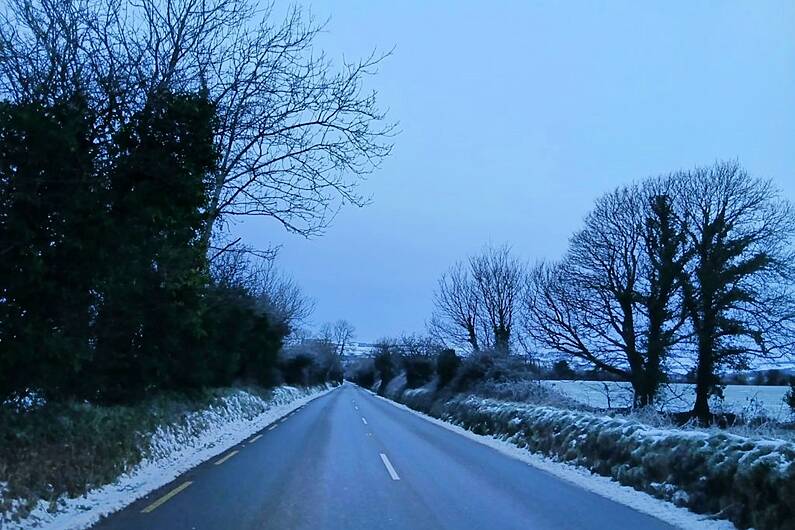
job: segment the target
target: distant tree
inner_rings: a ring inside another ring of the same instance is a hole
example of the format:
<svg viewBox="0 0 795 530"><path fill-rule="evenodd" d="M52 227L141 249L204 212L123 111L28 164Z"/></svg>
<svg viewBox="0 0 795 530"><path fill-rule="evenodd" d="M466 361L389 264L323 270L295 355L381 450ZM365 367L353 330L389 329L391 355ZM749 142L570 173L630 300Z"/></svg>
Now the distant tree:
<svg viewBox="0 0 795 530"><path fill-rule="evenodd" d="M340 319L333 323L327 323L323 325L320 331L320 338L333 346L338 356L344 356L351 342L355 336L355 328L351 323L344 319Z"/></svg>
<svg viewBox="0 0 795 530"><path fill-rule="evenodd" d="M470 266L473 278L477 286L487 322L494 340L494 349L498 352L507 354L510 348L515 314L524 284L524 269L522 264L511 255L510 248L505 245L500 247L487 247L480 253L470 258Z"/></svg>
<svg viewBox="0 0 795 530"><path fill-rule="evenodd" d="M426 357L432 357L438 354L444 348L432 335L425 336L418 334L412 335L404 335L397 341L397 345L403 355Z"/></svg>
<svg viewBox="0 0 795 530"><path fill-rule="evenodd" d="M576 375L574 371L566 360L558 360L553 364L552 369L552 375L555 379L560 380L568 380L573 379Z"/></svg>
<svg viewBox="0 0 795 530"><path fill-rule="evenodd" d="M777 357L792 349L795 323L795 307L792 240L795 228L792 206L783 200L770 182L751 177L736 162L727 162L681 174L680 210L685 222L688 246L693 250L693 263L683 276L684 303L693 331L697 351L695 415L703 421L710 420L709 399L711 388L718 383L718 370L725 366L739 368L746 367L750 356Z"/></svg>
<svg viewBox="0 0 795 530"><path fill-rule="evenodd" d="M788 405L794 415L795 413L795 378L790 380L789 386L791 386L784 397L784 402Z"/></svg>
<svg viewBox="0 0 795 530"><path fill-rule="evenodd" d="M480 299L476 285L468 268L463 263L457 263L439 279L438 285L434 295L434 313L429 326L431 333L441 341L449 341L455 344L463 343L468 344L472 351L478 351L480 347L479 332L480 308Z"/></svg>
<svg viewBox="0 0 795 530"><path fill-rule="evenodd" d="M524 266L512 256L508 246L495 247L487 246L479 253L470 257L466 264L458 263L441 277L434 297L435 310L429 326L432 334L441 341L449 341L455 344L466 343L474 353L487 347L506 355L510 350L515 313L523 286Z"/></svg>
<svg viewBox="0 0 795 530"><path fill-rule="evenodd" d="M766 376L766 384L770 386L782 386L788 384L788 379L785 374L785 373L777 369L768 370Z"/></svg>

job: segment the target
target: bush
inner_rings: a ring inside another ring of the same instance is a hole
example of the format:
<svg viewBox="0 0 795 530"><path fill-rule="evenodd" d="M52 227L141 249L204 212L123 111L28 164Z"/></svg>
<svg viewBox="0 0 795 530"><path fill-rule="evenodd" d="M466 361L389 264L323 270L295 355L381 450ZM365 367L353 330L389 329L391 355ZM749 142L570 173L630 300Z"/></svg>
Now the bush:
<svg viewBox="0 0 795 530"><path fill-rule="evenodd" d="M348 378L356 384L364 388L371 389L375 385L376 375L373 359L364 359L349 367L348 370Z"/></svg>
<svg viewBox="0 0 795 530"><path fill-rule="evenodd" d="M790 380L790 388L784 397L785 402L790 408L794 415L795 413L795 378Z"/></svg>
<svg viewBox="0 0 795 530"><path fill-rule="evenodd" d="M461 392L468 392L480 383L487 381L500 382L523 381L534 379L535 375L530 365L522 357L500 355L487 351L474 353L463 360L453 383L454 390Z"/></svg>
<svg viewBox="0 0 795 530"><path fill-rule="evenodd" d="M403 357L402 362L406 376L407 388L419 388L429 382L433 376L435 366L432 358L424 356L415 355Z"/></svg>
<svg viewBox="0 0 795 530"><path fill-rule="evenodd" d="M280 369L283 377L286 384L291 385L306 385L310 377L310 371L314 363L314 359L311 355L304 353L300 353L285 359L281 362Z"/></svg>
<svg viewBox="0 0 795 530"><path fill-rule="evenodd" d="M461 360L452 349L443 349L438 355L436 361L436 371L438 378L440 388L448 385L454 378L461 364Z"/></svg>
<svg viewBox="0 0 795 530"><path fill-rule="evenodd" d="M376 354L374 360L374 367L377 374L381 381L378 391L380 395L384 395L387 385L397 374L398 363L396 361L399 356L399 353L395 345L390 342L383 341L376 345Z"/></svg>
<svg viewBox="0 0 795 530"><path fill-rule="evenodd" d="M135 405L94 406L86 404L53 402L31 411L19 412L0 406L0 473L8 489L2 496L8 501L15 498L26 499L29 503L19 511L23 517L38 499L53 501L63 494L73 498L90 489L108 483L140 462L145 455L148 437L158 425L175 421L189 412L206 406L220 395L206 392L189 399L179 394L166 394L147 399ZM0 513L12 508L0 504Z"/></svg>

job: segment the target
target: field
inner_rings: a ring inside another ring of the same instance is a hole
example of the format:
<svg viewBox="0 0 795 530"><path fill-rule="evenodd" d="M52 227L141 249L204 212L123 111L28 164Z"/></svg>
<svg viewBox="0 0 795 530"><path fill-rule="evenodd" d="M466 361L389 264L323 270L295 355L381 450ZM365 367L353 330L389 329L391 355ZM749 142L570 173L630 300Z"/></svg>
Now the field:
<svg viewBox="0 0 795 530"><path fill-rule="evenodd" d="M772 419L784 421L790 419L791 412L783 400L789 386L780 386L729 385L725 388L723 401L714 398L712 404L714 410L722 410L739 414L749 417L766 416ZM547 385L576 400L589 406L604 408L611 407L626 407L632 404L632 392L629 383L621 382L577 381L546 381ZM658 406L660 410L672 412L686 411L692 408L694 400L694 385L677 383L667 385L661 395Z"/></svg>

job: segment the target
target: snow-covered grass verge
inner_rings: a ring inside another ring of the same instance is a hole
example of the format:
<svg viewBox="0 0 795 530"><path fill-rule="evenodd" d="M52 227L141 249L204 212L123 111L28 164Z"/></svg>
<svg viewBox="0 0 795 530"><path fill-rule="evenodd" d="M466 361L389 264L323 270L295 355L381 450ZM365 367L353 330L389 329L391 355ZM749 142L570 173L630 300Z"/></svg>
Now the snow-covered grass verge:
<svg viewBox="0 0 795 530"><path fill-rule="evenodd" d="M411 406L479 435L492 436L515 446L560 462L572 464L697 513L731 520L740 528L754 527L758 530L792 529L795 518L795 444L784 441L752 439L731 434L677 429L662 429L628 419L607 417L587 412L468 396L458 396L437 400L428 408L428 395L418 403L419 393L415 391L396 397Z"/></svg>
<svg viewBox="0 0 795 530"><path fill-rule="evenodd" d="M53 499L40 499L32 504L30 499L8 498L8 487L0 476L0 506L5 507L0 517L0 528L11 530L38 528L57 530L75 530L89 527L103 516L123 508L137 499L173 480L184 472L234 446L288 413L333 389L330 385L309 388L279 387L265 393L240 389L229 389L220 393L199 409L187 411L135 437L136 451L142 457L133 465L127 466L124 462L111 468L125 467L125 471L103 485L92 488L78 495L62 494Z"/></svg>

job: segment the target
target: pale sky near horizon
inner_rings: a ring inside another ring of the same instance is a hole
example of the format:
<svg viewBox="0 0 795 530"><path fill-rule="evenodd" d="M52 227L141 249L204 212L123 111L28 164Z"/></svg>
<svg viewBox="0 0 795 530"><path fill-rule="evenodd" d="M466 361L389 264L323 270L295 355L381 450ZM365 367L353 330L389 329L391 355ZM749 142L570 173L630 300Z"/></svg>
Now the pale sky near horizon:
<svg viewBox="0 0 795 530"><path fill-rule="evenodd" d="M379 92L379 102L400 125L393 154L361 189L373 199L369 207L343 209L324 236L309 240L287 233L271 219L252 219L233 228L254 246L281 245L279 263L317 303L312 324L344 318L356 326L358 339L368 341L405 332L422 332L432 309L432 291L441 272L487 243L509 243L517 255L529 261L559 257L596 197L618 185L648 176L736 157L752 175L773 179L788 199L795 200L795 1L665 2L455 2L319 0L304 4L319 19L331 18L317 43L334 59L366 56L373 48L394 51L367 85Z"/></svg>

